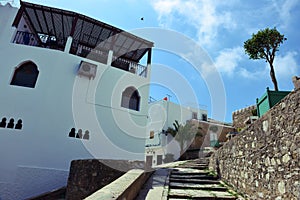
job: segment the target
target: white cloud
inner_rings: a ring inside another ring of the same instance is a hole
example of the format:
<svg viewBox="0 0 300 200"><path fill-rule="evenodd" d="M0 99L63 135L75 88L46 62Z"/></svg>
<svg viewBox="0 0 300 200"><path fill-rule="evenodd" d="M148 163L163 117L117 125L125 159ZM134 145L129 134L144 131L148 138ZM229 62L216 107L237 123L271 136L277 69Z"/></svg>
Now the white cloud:
<svg viewBox="0 0 300 200"><path fill-rule="evenodd" d="M161 1L155 1L153 5L155 10L158 12L160 18L161 17L164 15L167 15L171 13L174 8L179 7L177 6L181 3L180 2L179 0L163 0Z"/></svg>
<svg viewBox="0 0 300 200"><path fill-rule="evenodd" d="M275 57L274 64L275 73L277 78L279 79L283 79L287 80L288 79L290 80L292 76L297 75L299 75L296 73L299 73L299 67L297 64L296 60L297 52L291 51L293 52L287 52L284 56L278 55L279 56Z"/></svg>
<svg viewBox="0 0 300 200"><path fill-rule="evenodd" d="M236 25L233 20L230 12L224 11L217 11L217 7L223 4L218 1L210 0L157 0L152 2L153 8L158 14L160 22L162 26L170 26L177 15L182 18L182 23L186 23L193 26L197 32L197 40L201 43L199 44L207 45L211 44L218 35L218 28L222 27L229 29L233 29Z"/></svg>
<svg viewBox="0 0 300 200"><path fill-rule="evenodd" d="M216 58L215 62L215 66L219 71L220 72L230 76L231 75L235 72L237 67L238 67L239 62L242 60L244 53L244 51L242 47L234 47L236 48L226 49L220 52L219 56Z"/></svg>
<svg viewBox="0 0 300 200"><path fill-rule="evenodd" d="M284 1L273 0L273 5L278 13L281 22L281 28L287 28L288 25L291 18L291 10L300 2L297 0L282 0Z"/></svg>
<svg viewBox="0 0 300 200"><path fill-rule="evenodd" d="M256 79L260 79L268 76L269 70L269 66L265 66L264 68L259 68L258 66L254 66L257 67L256 70L252 71L249 71L248 69L241 67L238 69L237 75L238 74L242 77L246 78L247 79L252 79L252 80Z"/></svg>
<svg viewBox="0 0 300 200"><path fill-rule="evenodd" d="M255 70L249 70L242 65L247 60L249 60L246 55L245 56L243 47L236 47L229 49L225 49L219 53L218 57L215 60L215 66L219 72L220 72L224 75L231 76L235 74L239 74L238 75L248 79L258 79L269 75L270 68L268 62L262 67L259 68L256 64L254 60L251 60L251 66L256 67ZM289 51L284 55L276 55L274 62L274 66L275 72L277 79L282 80L289 80L292 76L297 75L300 71L299 64L298 66L296 60L297 52L293 51Z"/></svg>
<svg viewBox="0 0 300 200"><path fill-rule="evenodd" d="M299 67L297 64L296 59L297 53L293 51L294 52L288 52L284 55L278 55L275 57L274 64L273 62L276 78L282 82L285 81L290 81L292 76L297 75L299 73ZM268 77L270 72L270 67L268 63L266 63L263 68L259 68L257 67L255 71L250 71L245 68L241 67L238 68L236 72L238 74L245 78L250 79L259 79L264 77ZM255 64L252 65L255 66Z"/></svg>

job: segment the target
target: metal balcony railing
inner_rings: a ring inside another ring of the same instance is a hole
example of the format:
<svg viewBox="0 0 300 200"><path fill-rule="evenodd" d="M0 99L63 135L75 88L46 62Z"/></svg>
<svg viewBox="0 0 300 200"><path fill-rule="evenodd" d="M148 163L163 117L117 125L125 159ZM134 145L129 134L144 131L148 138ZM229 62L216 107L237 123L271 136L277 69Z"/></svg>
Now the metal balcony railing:
<svg viewBox="0 0 300 200"><path fill-rule="evenodd" d="M17 31L13 41L13 43L22 44L32 46L37 46L39 45L34 34L32 33L27 32Z"/></svg>
<svg viewBox="0 0 300 200"><path fill-rule="evenodd" d="M79 44L75 41L73 41L72 50L71 48L71 53L79 56L82 57L90 59L107 65L108 51L105 51L98 48L93 48L86 46L82 44ZM142 77L147 77L147 67L137 63L127 60L123 58L113 56L111 66L127 71Z"/></svg>
<svg viewBox="0 0 300 200"><path fill-rule="evenodd" d="M26 45L31 46L38 46L44 48L48 48L52 49L63 50L65 42L62 40L47 40L46 42L42 42L38 37L40 37L32 33L20 31L17 31L15 36L13 40L13 43ZM102 50L98 48L92 48L79 43L75 40L73 40L72 47L70 53L102 63L107 65L108 51ZM128 60L123 58L113 56L113 60L111 66L127 71L142 77L147 77L147 67L137 63Z"/></svg>
<svg viewBox="0 0 300 200"><path fill-rule="evenodd" d="M113 59L112 66L117 68L122 69L126 71L128 71L139 76L145 77L146 79L147 75L147 67L137 63L130 61L127 60L122 58L118 58L114 57Z"/></svg>
<svg viewBox="0 0 300 200"><path fill-rule="evenodd" d="M37 34L21 31L17 31L15 36L13 40L13 43L26 45L31 46L39 46L37 47L52 49L59 50L63 51L65 46L66 40L62 38L60 39L55 38L55 36L46 36L42 34L35 35Z"/></svg>

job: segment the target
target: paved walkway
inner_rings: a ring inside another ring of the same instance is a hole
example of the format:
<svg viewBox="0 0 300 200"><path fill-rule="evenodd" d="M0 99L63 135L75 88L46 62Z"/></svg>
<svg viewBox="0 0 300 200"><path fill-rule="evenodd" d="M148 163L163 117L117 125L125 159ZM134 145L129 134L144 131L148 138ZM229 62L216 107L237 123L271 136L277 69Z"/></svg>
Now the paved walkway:
<svg viewBox="0 0 300 200"><path fill-rule="evenodd" d="M236 199L244 199L233 191L229 190L227 185L218 179L217 175L213 173L208 171L208 159L206 158L193 160L182 161L171 163L165 165L161 165L159 169L158 167L153 174L145 184L136 199L137 200L161 200L190 199L204 199L208 200L213 199L231 200Z"/></svg>
<svg viewBox="0 0 300 200"><path fill-rule="evenodd" d="M142 189L140 190L139 194L136 198L136 200L143 200L145 199L150 200L154 200L167 199L168 191L168 187L167 178L169 175L170 169L162 168L158 169L157 169L144 185Z"/></svg>

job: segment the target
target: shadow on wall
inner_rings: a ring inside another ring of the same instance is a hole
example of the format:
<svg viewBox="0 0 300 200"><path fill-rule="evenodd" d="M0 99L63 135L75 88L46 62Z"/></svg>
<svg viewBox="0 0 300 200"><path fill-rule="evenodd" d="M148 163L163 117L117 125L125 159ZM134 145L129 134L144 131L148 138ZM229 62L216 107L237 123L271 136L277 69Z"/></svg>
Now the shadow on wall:
<svg viewBox="0 0 300 200"><path fill-rule="evenodd" d="M15 121L14 118L10 118L9 122L7 122L7 118L5 117L3 117L0 123L0 128L18 129L18 130L22 129L23 123L22 125L22 120L20 119L18 120L16 124L15 125Z"/></svg>
<svg viewBox="0 0 300 200"><path fill-rule="evenodd" d="M89 137L89 132L87 129L84 133L84 136L82 130L83 129L79 129L77 133L76 134L76 130L75 128L71 128L70 132L69 133L69 137L73 137L75 138L89 140L90 136Z"/></svg>

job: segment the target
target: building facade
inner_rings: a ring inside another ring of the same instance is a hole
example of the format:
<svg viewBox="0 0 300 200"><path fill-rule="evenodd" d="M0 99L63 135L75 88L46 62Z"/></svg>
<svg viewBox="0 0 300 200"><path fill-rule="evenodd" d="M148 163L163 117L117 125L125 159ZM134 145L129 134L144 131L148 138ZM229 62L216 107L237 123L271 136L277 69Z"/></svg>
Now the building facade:
<svg viewBox="0 0 300 200"><path fill-rule="evenodd" d="M135 160L145 160L145 140L148 110L148 105L151 59L151 50L153 43L112 26L80 14L69 11L29 3L21 2L20 8L13 7L9 4L0 5L0 56L1 60L0 75L0 120L0 199L25 199L66 185L70 162L72 160L93 158ZM143 57L147 57L143 65L139 62Z"/></svg>
<svg viewBox="0 0 300 200"><path fill-rule="evenodd" d="M146 162L150 165L159 165L167 161L173 160L171 158L178 159L180 156L180 148L179 144L171 135L167 133L167 128L174 128L173 124L176 120L180 124L184 125L188 120L203 121L207 121L207 110L196 108L182 106L166 100L161 100L150 103L149 108L149 119L148 130L147 132L148 136L146 140Z"/></svg>

